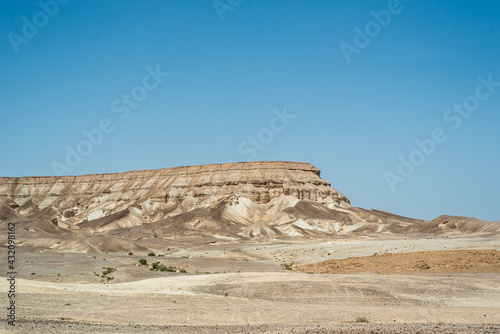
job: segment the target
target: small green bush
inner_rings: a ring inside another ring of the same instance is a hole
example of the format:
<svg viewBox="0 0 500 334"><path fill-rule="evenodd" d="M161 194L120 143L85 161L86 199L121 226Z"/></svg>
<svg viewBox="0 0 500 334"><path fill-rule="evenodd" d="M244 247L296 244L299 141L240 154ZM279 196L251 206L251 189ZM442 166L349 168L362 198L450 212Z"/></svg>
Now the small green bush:
<svg viewBox="0 0 500 334"><path fill-rule="evenodd" d="M147 260L145 259L140 259L139 262L141 265L147 265Z"/></svg>
<svg viewBox="0 0 500 334"><path fill-rule="evenodd" d="M148 252L148 256L153 256L153 257L157 255L153 252L150 252L149 254Z"/></svg>
<svg viewBox="0 0 500 334"><path fill-rule="evenodd" d="M102 268L106 270L103 270L102 273L103 275L107 275L117 270L115 269L117 268L108 267L104 267Z"/></svg>
<svg viewBox="0 0 500 334"><path fill-rule="evenodd" d="M160 262L158 261L159 262L155 262L151 264L151 269L154 270L158 270L159 268L159 266Z"/></svg>
<svg viewBox="0 0 500 334"><path fill-rule="evenodd" d="M160 261L159 261L152 263L150 266L150 270L155 271L162 271L173 272L177 272L177 268L172 266L168 266L168 267L163 264L160 263Z"/></svg>
<svg viewBox="0 0 500 334"><path fill-rule="evenodd" d="M135 255L131 252L129 252L128 255Z"/></svg>

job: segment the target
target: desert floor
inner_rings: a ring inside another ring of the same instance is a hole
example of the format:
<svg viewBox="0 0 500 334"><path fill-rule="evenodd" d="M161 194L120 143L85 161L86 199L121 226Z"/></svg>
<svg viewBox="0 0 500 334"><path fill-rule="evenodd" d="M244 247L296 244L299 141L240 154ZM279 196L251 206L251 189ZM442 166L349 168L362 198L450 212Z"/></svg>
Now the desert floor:
<svg viewBox="0 0 500 334"><path fill-rule="evenodd" d="M428 262L430 267L395 275L387 268L398 266L388 257L380 263L381 269L371 265L356 273L316 274L285 269L330 260L404 253L412 256L413 252L463 250L500 250L500 239L496 237L459 237L406 238L393 237L355 238L297 242L268 241L248 243L225 241L188 247L179 242L157 252L155 257L139 254L117 253L81 254L17 246L16 313L18 325L13 328L4 321L0 324L0 329L20 333L81 333L86 332L147 333L403 333L419 331L423 333L500 333L500 270L484 270L467 257L467 272L458 272L443 265L434 273L432 258ZM154 271L138 263L140 259L184 269L187 273ZM8 282L2 278L1 305L7 305ZM6 261L1 262L0 272L7 273ZM116 269L101 278L104 268ZM365 318L369 323L356 323Z"/></svg>

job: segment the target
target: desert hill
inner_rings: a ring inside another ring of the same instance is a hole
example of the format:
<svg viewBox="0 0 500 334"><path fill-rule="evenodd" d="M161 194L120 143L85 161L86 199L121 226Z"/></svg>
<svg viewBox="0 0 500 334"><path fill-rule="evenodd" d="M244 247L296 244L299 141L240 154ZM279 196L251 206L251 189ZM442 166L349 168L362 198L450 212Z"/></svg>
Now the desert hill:
<svg viewBox="0 0 500 334"><path fill-rule="evenodd" d="M431 221L426 221L400 216L383 211L362 209L351 205L349 199L320 177L320 171L309 163L272 161L219 164L181 167L110 174L55 177L0 178L0 222L15 221L25 233L19 238L22 245L46 247L77 252L100 251L142 250L162 248L163 240L190 240L194 243L210 243L218 241L327 238L353 235L462 234L494 234L500 232L500 222L488 222L466 217L441 216Z"/></svg>

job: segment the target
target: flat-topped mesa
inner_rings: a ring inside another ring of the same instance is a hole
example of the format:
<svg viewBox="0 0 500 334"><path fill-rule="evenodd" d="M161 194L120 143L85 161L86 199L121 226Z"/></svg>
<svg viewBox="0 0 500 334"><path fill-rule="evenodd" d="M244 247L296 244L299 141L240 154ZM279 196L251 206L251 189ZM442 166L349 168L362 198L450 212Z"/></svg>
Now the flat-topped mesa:
<svg viewBox="0 0 500 334"><path fill-rule="evenodd" d="M267 161L265 162L249 162L177 167L163 169L135 171L121 173L80 175L82 176L0 178L0 207L7 206L14 208L20 218L35 211L52 209L64 218L70 218L76 215L80 220L92 220L134 206L141 207L142 214L158 210L158 204L178 202L191 197L190 206L194 207L207 203L229 198L245 197L259 204L265 203L281 195L293 196L299 199L308 199L322 203L332 202L336 203L349 202L348 198L330 186L331 185L320 177L320 171L309 163L295 162Z"/></svg>

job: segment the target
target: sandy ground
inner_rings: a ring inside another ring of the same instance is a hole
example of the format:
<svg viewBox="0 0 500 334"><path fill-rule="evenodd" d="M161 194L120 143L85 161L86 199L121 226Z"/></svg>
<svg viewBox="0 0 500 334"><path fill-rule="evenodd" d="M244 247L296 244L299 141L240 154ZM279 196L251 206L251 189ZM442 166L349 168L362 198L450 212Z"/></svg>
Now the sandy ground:
<svg viewBox="0 0 500 334"><path fill-rule="evenodd" d="M349 239L312 242L242 244L224 243L164 250L161 257L149 257L145 254L77 254L19 247L17 290L16 300L18 325L13 331L21 333L141 332L146 333L168 332L175 333L329 333L335 329L337 333L402 333L420 331L424 333L500 333L500 276L499 272L457 273L431 273L407 275L379 275L371 273L343 274L310 274L282 269L284 263L310 264L328 260L377 254L462 249L483 249L500 250L500 240L493 238L463 237L456 238L406 239L398 238L376 239ZM137 263L142 258L185 269L188 273L151 271ZM105 284L94 273L100 274L104 267L115 268L112 281ZM362 317L368 320L368 324L348 323ZM0 286L3 292L8 290L6 280L2 279ZM7 305L6 293L2 293L1 304ZM12 330L6 323L2 321L0 329ZM1 272L7 272L3 262L0 267Z"/></svg>
<svg viewBox="0 0 500 334"><path fill-rule="evenodd" d="M431 273L500 273L500 252L495 250L449 250L445 251L415 252L396 254L389 253L381 255L374 254L368 257L355 257L344 259L337 259L324 261L316 264L300 265L295 269L302 272L317 273L340 274L347 274L368 272L385 275L402 274ZM295 265L287 267L288 268L295 268Z"/></svg>

